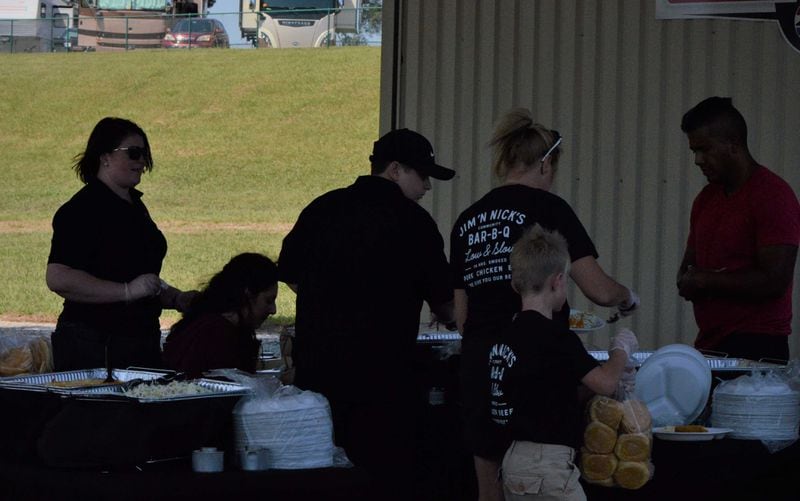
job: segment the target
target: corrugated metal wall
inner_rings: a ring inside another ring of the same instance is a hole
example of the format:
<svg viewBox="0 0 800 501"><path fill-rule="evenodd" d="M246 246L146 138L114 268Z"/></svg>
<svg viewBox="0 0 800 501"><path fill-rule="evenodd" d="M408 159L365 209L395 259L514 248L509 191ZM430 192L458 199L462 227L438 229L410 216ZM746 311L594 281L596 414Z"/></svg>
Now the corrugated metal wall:
<svg viewBox="0 0 800 501"><path fill-rule="evenodd" d="M597 245L604 270L624 284L633 286L643 299L640 313L622 323L639 333L644 350L675 342L691 343L697 333L690 305L678 296L674 281L687 236L690 203L706 181L694 164L679 124L683 112L710 94L731 96L750 126L750 146L755 158L783 176L797 190L800 185L800 101L797 90L800 82L800 54L784 41L775 22L716 20L656 20L654 0L384 0L381 130L404 126L421 131L433 141L439 162L457 169L458 177L453 182L437 182L425 201L446 237L458 213L492 187L487 143L495 119L513 106L529 107L539 122L560 131L566 140L554 191L571 203ZM800 354L800 296L795 275L793 354ZM607 315L609 311L591 306L574 286L570 298L571 304ZM602 348L607 343L606 334L596 334L587 341Z"/></svg>

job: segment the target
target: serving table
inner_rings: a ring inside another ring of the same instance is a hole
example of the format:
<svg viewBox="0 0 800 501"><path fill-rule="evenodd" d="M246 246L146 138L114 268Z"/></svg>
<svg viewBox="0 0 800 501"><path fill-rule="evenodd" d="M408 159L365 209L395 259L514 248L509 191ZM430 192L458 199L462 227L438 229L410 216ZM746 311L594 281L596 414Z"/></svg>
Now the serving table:
<svg viewBox="0 0 800 501"><path fill-rule="evenodd" d="M140 471L135 468L105 471L49 468L29 463L0 462L0 499L49 500L74 500L81 499L122 501L127 500L196 500L205 499L322 500L357 500L376 499L369 492L367 475L359 468L334 468L303 470L242 471L232 468L220 473L192 473L190 462L185 460L170 464L152 465Z"/></svg>
<svg viewBox="0 0 800 501"><path fill-rule="evenodd" d="M674 442L654 438L652 458L655 468L655 475L643 488L634 491L584 484L584 489L589 500L726 500L798 500L800 496L800 442L771 455L760 441L727 438L700 442Z"/></svg>

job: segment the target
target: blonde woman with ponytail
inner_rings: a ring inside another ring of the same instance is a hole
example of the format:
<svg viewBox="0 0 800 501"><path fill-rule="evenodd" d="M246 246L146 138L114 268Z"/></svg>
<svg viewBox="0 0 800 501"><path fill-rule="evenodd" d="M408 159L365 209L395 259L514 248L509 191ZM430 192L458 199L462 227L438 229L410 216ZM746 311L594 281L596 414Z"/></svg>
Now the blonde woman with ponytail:
<svg viewBox="0 0 800 501"><path fill-rule="evenodd" d="M503 499L503 493L499 473L500 462L510 441L510 427L502 427L493 421L489 411L488 351L498 332L509 326L521 307L520 297L512 290L509 257L513 245L525 228L537 224L550 231L558 231L567 241L571 264L569 275L588 299L601 306L617 307L622 315L630 315L640 302L636 294L607 275L596 261L598 254L589 235L568 203L550 191L559 165L564 140L558 132L535 122L528 109L518 108L508 112L497 122L489 145L492 149L492 172L501 184L463 211L452 229L450 258L454 283L456 318L463 339L462 348L461 377L466 439L474 457L480 500ZM553 313L553 319L569 327L569 306L566 302L561 310Z"/></svg>

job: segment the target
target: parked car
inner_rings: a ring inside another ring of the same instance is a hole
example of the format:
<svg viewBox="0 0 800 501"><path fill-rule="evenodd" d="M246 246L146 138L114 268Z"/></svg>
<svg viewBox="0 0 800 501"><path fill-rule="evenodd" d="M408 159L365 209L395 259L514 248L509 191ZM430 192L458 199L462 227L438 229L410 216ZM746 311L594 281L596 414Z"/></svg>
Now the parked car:
<svg viewBox="0 0 800 501"><path fill-rule="evenodd" d="M177 22L172 28L168 29L162 41L162 48L198 48L221 47L227 48L230 46L229 37L223 25L219 20L206 18L194 18L192 19L183 19Z"/></svg>

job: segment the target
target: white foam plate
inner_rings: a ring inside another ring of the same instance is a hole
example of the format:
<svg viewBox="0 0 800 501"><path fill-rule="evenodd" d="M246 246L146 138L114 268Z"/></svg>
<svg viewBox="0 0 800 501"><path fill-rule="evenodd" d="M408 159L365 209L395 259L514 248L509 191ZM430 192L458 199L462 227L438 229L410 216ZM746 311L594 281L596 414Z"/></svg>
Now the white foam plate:
<svg viewBox="0 0 800 501"><path fill-rule="evenodd" d="M719 428L707 427L708 432L679 432L671 431L673 427L659 427L653 429L653 434L659 439L671 441L685 441L689 442L694 441L708 441L725 437L729 433L733 431L731 428Z"/></svg>
<svg viewBox="0 0 800 501"><path fill-rule="evenodd" d="M703 410L708 400L711 384L711 371L702 354L693 348L683 344L673 344L661 348L645 360L637 373L635 395L646 404L651 414L654 427L661 427L671 425L680 425L693 422Z"/></svg>

